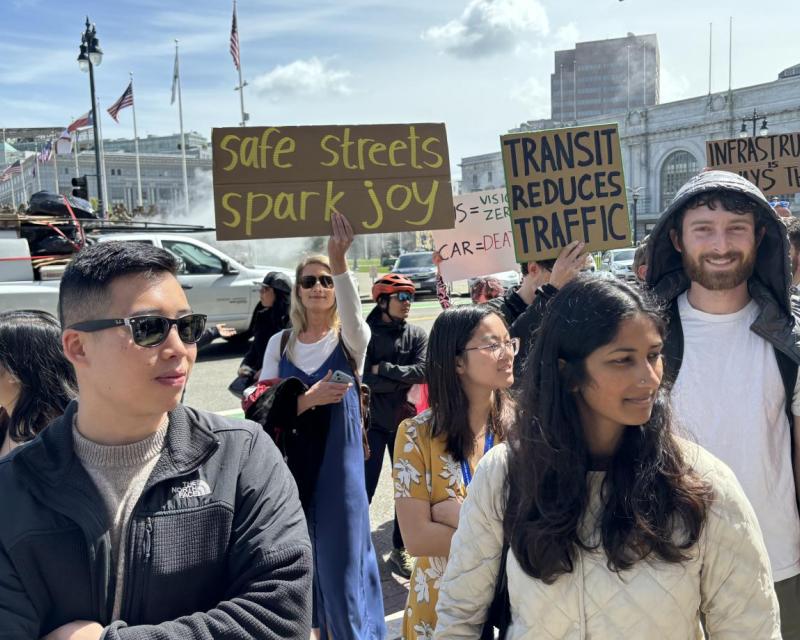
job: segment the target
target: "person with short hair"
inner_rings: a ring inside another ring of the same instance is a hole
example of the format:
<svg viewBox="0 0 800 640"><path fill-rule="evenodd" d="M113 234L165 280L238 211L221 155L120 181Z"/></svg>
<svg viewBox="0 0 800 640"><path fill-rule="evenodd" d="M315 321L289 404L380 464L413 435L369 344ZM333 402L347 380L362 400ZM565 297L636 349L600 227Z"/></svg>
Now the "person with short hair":
<svg viewBox="0 0 800 640"><path fill-rule="evenodd" d="M59 417L77 393L75 375L72 365L64 356L61 343L61 329L57 319L47 312L32 310L16 310L0 313L0 443L0 457L7 455L13 448L32 439L52 421Z"/></svg>
<svg viewBox="0 0 800 640"><path fill-rule="evenodd" d="M646 236L639 244L636 248L632 266L634 274L638 282L642 283L646 282L647 268L647 245L649 236Z"/></svg>
<svg viewBox="0 0 800 640"><path fill-rule="evenodd" d="M482 457L494 446L505 440L514 416L514 405L507 391L514 381L513 360L520 342L510 336L504 318L487 305L464 305L445 311L438 316L431 331L426 361L430 403L430 409L402 423L397 432L393 470L395 503L399 521L409 553L416 558L403 620L402 637L406 640L430 638L436 625L435 610L439 585L452 547L451 541L458 526L461 504L468 492L471 478Z"/></svg>
<svg viewBox="0 0 800 640"><path fill-rule="evenodd" d="M789 250L791 273L792 280L791 287L792 294L796 296L800 295L800 219L792 217L790 218L782 218L786 223L786 229L789 242Z"/></svg>
<svg viewBox="0 0 800 640"><path fill-rule="evenodd" d="M176 276L178 263L171 253L144 243L110 242L87 246L69 263L60 283L59 309L64 354L75 369L80 398L33 440L0 461L0 509L13 516L0 521L0 635L11 638L44 638L48 640L135 640L147 638L226 639L269 637L307 640L310 631L312 563L310 542L296 488L281 456L259 425L189 408L179 402L196 357L196 343L204 332L206 316L193 312Z"/></svg>
<svg viewBox="0 0 800 640"><path fill-rule="evenodd" d="M534 345L520 400L520 413L506 441L490 450L479 465L463 505L438 595L436 639L495 637L485 633L491 602L505 603L497 613L502 637L512 640L527 638L575 638L673 640L738 638L780 640L778 610L767 554L755 514L731 470L702 448L675 435L661 352L667 332L663 316L635 289L619 279L582 277L566 285L550 302Z"/></svg>
<svg viewBox="0 0 800 640"><path fill-rule="evenodd" d="M470 289L470 296L473 304L484 304L491 300L502 296L505 290L502 284L497 278L485 277L479 277L474 280Z"/></svg>
<svg viewBox="0 0 800 640"><path fill-rule="evenodd" d="M368 439L370 455L365 465L367 495L370 504L377 487L383 465L384 451L388 449L390 460L394 460L394 445L398 426L403 420L416 415L416 409L408 397L412 387L425 382L425 357L427 346L427 336L423 328L407 322L416 289L411 280L399 274L390 273L379 278L372 286L372 297L376 304L366 319L371 331L371 336L366 355L364 381L370 389L370 403ZM414 563L405 548L397 519L395 514L392 536L393 547L388 562L394 572L407 580L410 576Z"/></svg>
<svg viewBox="0 0 800 640"><path fill-rule="evenodd" d="M786 229L759 189L736 173L714 170L699 174L683 184L653 230L649 239L647 286L668 311L669 329L665 345L665 377L673 386L672 400L675 413L689 433L703 446L732 468L755 510L766 543L779 600L783 640L800 640L800 423L800 327L793 315L790 293L789 246Z"/></svg>

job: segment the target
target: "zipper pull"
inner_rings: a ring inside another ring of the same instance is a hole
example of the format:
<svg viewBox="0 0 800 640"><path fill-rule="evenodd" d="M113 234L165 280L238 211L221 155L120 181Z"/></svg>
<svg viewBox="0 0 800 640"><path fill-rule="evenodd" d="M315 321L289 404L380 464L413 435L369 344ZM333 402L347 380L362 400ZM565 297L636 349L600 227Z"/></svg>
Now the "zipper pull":
<svg viewBox="0 0 800 640"><path fill-rule="evenodd" d="M144 550L145 554L145 561L149 561L151 553L151 542L153 527L152 518L147 516L145 524Z"/></svg>

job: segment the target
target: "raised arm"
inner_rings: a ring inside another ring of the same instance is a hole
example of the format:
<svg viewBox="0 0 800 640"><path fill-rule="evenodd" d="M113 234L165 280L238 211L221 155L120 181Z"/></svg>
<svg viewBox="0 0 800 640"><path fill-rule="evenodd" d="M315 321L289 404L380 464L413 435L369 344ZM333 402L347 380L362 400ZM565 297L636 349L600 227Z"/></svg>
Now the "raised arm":
<svg viewBox="0 0 800 640"><path fill-rule="evenodd" d="M337 307L341 322L341 332L345 345L361 371L363 370L365 356L370 337L370 331L362 315L360 299L354 282L349 273L346 257L346 253L353 241L354 235L352 227L347 219L339 213L334 213L332 219L332 234L329 239L328 246L328 252L333 275Z"/></svg>

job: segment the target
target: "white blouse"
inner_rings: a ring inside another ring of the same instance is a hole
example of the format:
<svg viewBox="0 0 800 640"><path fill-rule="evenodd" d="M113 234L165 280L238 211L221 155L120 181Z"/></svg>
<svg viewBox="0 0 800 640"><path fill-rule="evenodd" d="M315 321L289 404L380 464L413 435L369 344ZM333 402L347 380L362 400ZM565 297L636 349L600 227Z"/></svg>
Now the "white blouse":
<svg viewBox="0 0 800 640"><path fill-rule="evenodd" d="M366 352L371 335L369 327L363 319L360 300L353 278L347 273L333 276L336 301L341 324L341 334L348 351L355 361L361 373L363 371ZM338 332L330 331L315 343L304 343L296 341L287 356L293 364L307 374L311 374L318 369L333 352L339 343ZM277 332L269 341L265 352L259 380L278 378L278 370L281 357L280 346L282 332Z"/></svg>

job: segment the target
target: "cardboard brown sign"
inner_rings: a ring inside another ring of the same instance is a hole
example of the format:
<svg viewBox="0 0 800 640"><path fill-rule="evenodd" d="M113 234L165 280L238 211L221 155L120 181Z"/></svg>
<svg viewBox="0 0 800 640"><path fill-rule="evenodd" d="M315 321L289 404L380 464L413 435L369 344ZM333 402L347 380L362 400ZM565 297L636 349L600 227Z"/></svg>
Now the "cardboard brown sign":
<svg viewBox="0 0 800 640"><path fill-rule="evenodd" d="M420 124L386 125L216 128L212 132L214 192L217 238L223 240L329 235L331 212L338 211L346 216L357 234L448 228L454 227L453 205L445 124Z"/></svg>
<svg viewBox="0 0 800 640"><path fill-rule="evenodd" d="M601 125L509 134L500 137L516 256L518 262L556 258L567 244L576 240L585 241L589 251L630 246L630 227L617 124Z"/></svg>
<svg viewBox="0 0 800 640"><path fill-rule="evenodd" d="M706 141L707 164L709 168L726 170L737 173L753 183L767 196L788 194L800 192L800 133L789 133L755 137Z"/></svg>

